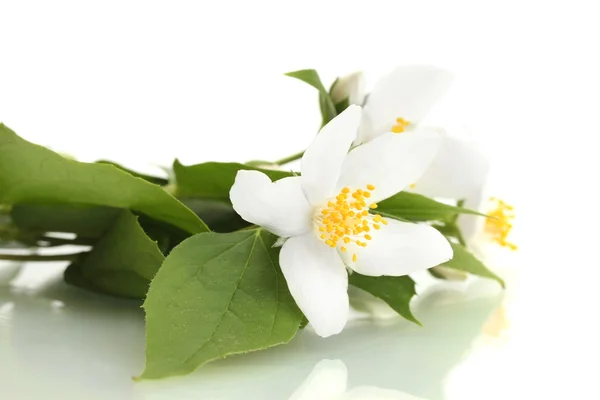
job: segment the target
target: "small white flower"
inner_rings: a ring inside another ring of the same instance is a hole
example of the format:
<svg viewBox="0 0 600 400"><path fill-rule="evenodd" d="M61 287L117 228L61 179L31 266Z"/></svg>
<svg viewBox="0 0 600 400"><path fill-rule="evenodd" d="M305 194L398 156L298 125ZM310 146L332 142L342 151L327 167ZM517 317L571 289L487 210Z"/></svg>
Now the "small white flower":
<svg viewBox="0 0 600 400"><path fill-rule="evenodd" d="M289 400L419 400L419 398L399 391L369 386L360 386L347 391L348 379L348 373L345 364L340 360L331 360L323 359L315 366L310 374L300 387L296 390Z"/></svg>
<svg viewBox="0 0 600 400"><path fill-rule="evenodd" d="M378 82L367 96L362 91L364 78L361 73L355 73L339 79L334 88L337 98L364 99L363 115L356 143L364 143L388 132L403 133L423 129L419 124L436 102L450 87L452 80L452 74L445 70L430 66L402 66L397 68ZM419 180L411 183L411 191L431 197L464 200L463 207L488 213L488 200L485 194L485 185L489 170L489 164L487 158L474 143L448 135L440 128L427 128L437 131L441 138L440 150L427 170ZM500 231L499 226L485 226L486 222L483 218L470 215L461 215L458 220L458 224L465 239L470 242L483 231ZM506 236L491 232L497 242L505 242ZM506 229L509 224L505 223L502 229Z"/></svg>
<svg viewBox="0 0 600 400"><path fill-rule="evenodd" d="M419 178L434 157L439 147L439 137L435 132L422 131L397 135L390 132L348 152L355 137L361 116L361 107L351 106L324 127L303 155L301 166L301 176L286 178L273 182L264 174L258 171L240 170L229 193L234 209L247 221L261 226L286 240L282 247L279 261L291 293L299 306L319 335L325 337L339 333L346 324L349 308L347 267L361 274L373 276L401 276L440 264L452 258L452 250L446 239L436 230L429 226L384 219L381 215L369 214L369 209L374 210L377 202L395 194Z"/></svg>
<svg viewBox="0 0 600 400"><path fill-rule="evenodd" d="M401 133L407 131L414 130L440 97L447 91L451 84L453 77L449 71L430 66L402 66L397 68L377 82L367 97L364 93L352 95L359 100L364 98L363 115L355 144L365 143L387 132ZM357 78L355 72L352 79L348 77L341 78L338 82L355 81L362 81L362 78ZM361 89L365 85L360 85Z"/></svg>

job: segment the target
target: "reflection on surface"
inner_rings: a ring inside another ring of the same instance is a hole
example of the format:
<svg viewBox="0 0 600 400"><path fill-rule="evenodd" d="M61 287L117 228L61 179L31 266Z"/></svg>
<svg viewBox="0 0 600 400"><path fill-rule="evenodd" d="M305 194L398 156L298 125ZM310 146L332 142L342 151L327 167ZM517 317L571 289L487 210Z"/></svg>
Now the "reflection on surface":
<svg viewBox="0 0 600 400"><path fill-rule="evenodd" d="M134 382L130 379L143 369L144 351L144 335L143 316L139 302L120 300L85 292L60 282L60 269L45 269L46 277L40 277L39 270L47 266L27 267L11 287L0 287L0 387L3 393L19 394L18 399L42 398L59 399L237 399L284 400L290 398L315 367L317 372L331 363L319 364L324 359L339 360L338 365L344 365L344 384L351 388L363 387L376 388L421 398L434 400L443 398L443 382L449 371L460 362L475 338L479 337L485 321L499 303L498 291L483 281L476 281L460 290L454 290L444 283L424 291L413 310L425 327L420 327L398 318L375 321L353 321L341 334L325 340L308 330L302 332L288 345L208 364L191 375L159 381Z"/></svg>
<svg viewBox="0 0 600 400"><path fill-rule="evenodd" d="M341 360L321 360L314 368L310 375L294 393L289 400L419 400L418 398L399 391L367 386L358 387L348 390L347 385L348 377L347 368Z"/></svg>

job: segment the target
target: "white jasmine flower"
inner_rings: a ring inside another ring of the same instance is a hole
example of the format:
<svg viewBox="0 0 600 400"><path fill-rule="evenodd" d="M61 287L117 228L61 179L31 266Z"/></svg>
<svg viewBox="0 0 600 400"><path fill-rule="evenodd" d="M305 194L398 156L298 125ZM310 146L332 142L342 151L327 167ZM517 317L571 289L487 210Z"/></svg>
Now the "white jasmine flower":
<svg viewBox="0 0 600 400"><path fill-rule="evenodd" d="M399 391L368 386L362 386L347 390L348 373L345 364L340 360L326 360L319 361L310 374L300 387L296 390L289 400L419 400L419 398Z"/></svg>
<svg viewBox="0 0 600 400"><path fill-rule="evenodd" d="M511 249L517 247L506 239L512 227L514 215L510 206L500 200L488 199L485 195L485 185L489 170L488 160L475 143L460 139L447 134L441 129L436 129L441 137L440 149L436 157L421 178L410 185L411 191L431 197L464 200L463 207L494 215L496 219L485 219L471 215L461 215L457 221L463 236L468 243L472 242L483 233L486 238ZM364 87L364 78L360 71L339 79L332 90L332 96L336 103L347 98L352 103L359 104L364 99L363 116L355 144L365 143L387 132L403 133L420 129L418 125L435 103L450 87L452 80L452 74L445 70L429 66L403 66L397 68L378 82L367 96L361 91Z"/></svg>
<svg viewBox="0 0 600 400"><path fill-rule="evenodd" d="M397 68L377 82L368 96L356 91L363 89L364 83L357 84L352 82L362 82L362 73L357 73L339 79L334 88L337 92L336 97L349 97L350 101L364 99L363 114L355 144L365 143L384 133L390 132L401 133L407 131L414 130L440 97L445 93L450 86L453 78L449 71L429 66L402 66Z"/></svg>
<svg viewBox="0 0 600 400"><path fill-rule="evenodd" d="M401 276L440 264L452 258L452 250L446 239L436 230L429 226L384 219L381 215L368 213L377 209L377 202L395 194L419 178L436 154L439 146L439 135L429 131L410 132L404 135L388 133L348 152L356 135L362 113L360 106L351 106L325 126L303 155L301 166L301 176L285 178L272 183L265 174L258 171L238 171L230 196L234 209L247 221L261 226L280 237L287 238L281 249L279 261L291 294L318 334L324 337L339 333L346 324L349 310L347 267L361 274L373 276Z"/></svg>
<svg viewBox="0 0 600 400"><path fill-rule="evenodd" d="M443 139L443 143L436 157L427 170L417 182L411 186L412 191L431 197L462 200L463 207L487 214L495 218L484 218L473 215L463 214L458 217L458 225L464 239L471 246L480 238L487 242L492 242L515 251L518 247L509 241L508 237L512 229L512 223L515 216L513 208L503 200L487 196L486 182L490 167L488 159L474 143L445 135Z"/></svg>

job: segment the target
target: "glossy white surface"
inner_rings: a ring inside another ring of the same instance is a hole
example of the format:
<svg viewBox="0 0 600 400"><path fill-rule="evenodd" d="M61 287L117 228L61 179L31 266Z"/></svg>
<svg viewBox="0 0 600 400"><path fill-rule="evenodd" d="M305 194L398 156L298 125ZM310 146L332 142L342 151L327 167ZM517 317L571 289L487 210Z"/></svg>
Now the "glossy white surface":
<svg viewBox="0 0 600 400"><path fill-rule="evenodd" d="M62 267L42 264L26 267L12 284L0 288L0 375L2 391L12 399L240 399L288 399L322 360L340 360L329 364L336 367L326 373L342 376L312 388L323 396L332 386L345 384L344 375L347 368L348 388L367 386L349 394L369 399L377 394L389 398L412 398L384 396L416 396L428 399L442 399L448 385L445 381L456 367L464 363L464 357L490 341L498 341L492 335L500 334L503 321L489 322L489 318L499 306L502 293L492 282L474 281L467 285L434 285L427 288L415 306L415 314L424 323L422 328L398 318L384 318L385 310L379 312L380 318L373 320L365 313L356 313L354 322L340 335L324 340L309 329L301 333L288 345L262 352L235 357L210 364L190 376L157 381L136 383L130 378L139 373L143 365L144 336L143 315L138 302L118 300L84 292L66 285L59 279ZM389 389L382 393L372 388Z"/></svg>
<svg viewBox="0 0 600 400"><path fill-rule="evenodd" d="M454 134L476 137L493 163L489 192L516 206L515 242L521 247L517 253L489 264L507 279L507 291L501 301L492 282L474 281L470 286L441 284L438 292L425 292L414 310L424 329L399 320L355 323L340 335L324 341L305 331L288 346L217 362L187 377L135 384L130 378L143 367L143 315L136 303L111 300L54 282L61 271L47 265L30 266L9 286L0 287L0 399L288 399L322 359L341 360L347 369L349 389L359 386L378 387L436 400L551 399L597 399L599 347L598 298L600 267L598 260L598 94L600 90L600 61L595 50L600 36L594 1L505 1L500 4L466 0L426 2L394 0L389 2L301 1L294 6L286 2L94 1L0 1L0 120L27 139L90 162L105 157L135 168L169 164L175 156L187 163L257 159L274 160L305 148L319 125L316 91L281 74L299 68L317 68L329 84L338 75L360 68L366 70L369 85L398 64L430 63L457 71L455 85L433 113L429 122L446 126ZM339 385L344 373L342 366L331 372ZM0 267L4 282L11 275Z"/></svg>

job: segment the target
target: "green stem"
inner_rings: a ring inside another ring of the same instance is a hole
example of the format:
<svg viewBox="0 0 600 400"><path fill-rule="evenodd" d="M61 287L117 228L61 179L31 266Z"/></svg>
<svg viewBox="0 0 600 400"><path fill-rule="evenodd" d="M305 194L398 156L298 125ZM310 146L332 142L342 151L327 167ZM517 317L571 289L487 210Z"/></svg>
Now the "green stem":
<svg viewBox="0 0 600 400"><path fill-rule="evenodd" d="M281 165L283 165L299 159L303 156L305 151L302 151L300 152L287 157L281 159L274 162L274 164Z"/></svg>
<svg viewBox="0 0 600 400"><path fill-rule="evenodd" d="M27 262L40 262L63 261L73 261L77 260L81 256L86 254L89 252L82 252L78 253L65 254L51 255L27 255L5 254L0 254L0 260L10 261Z"/></svg>

